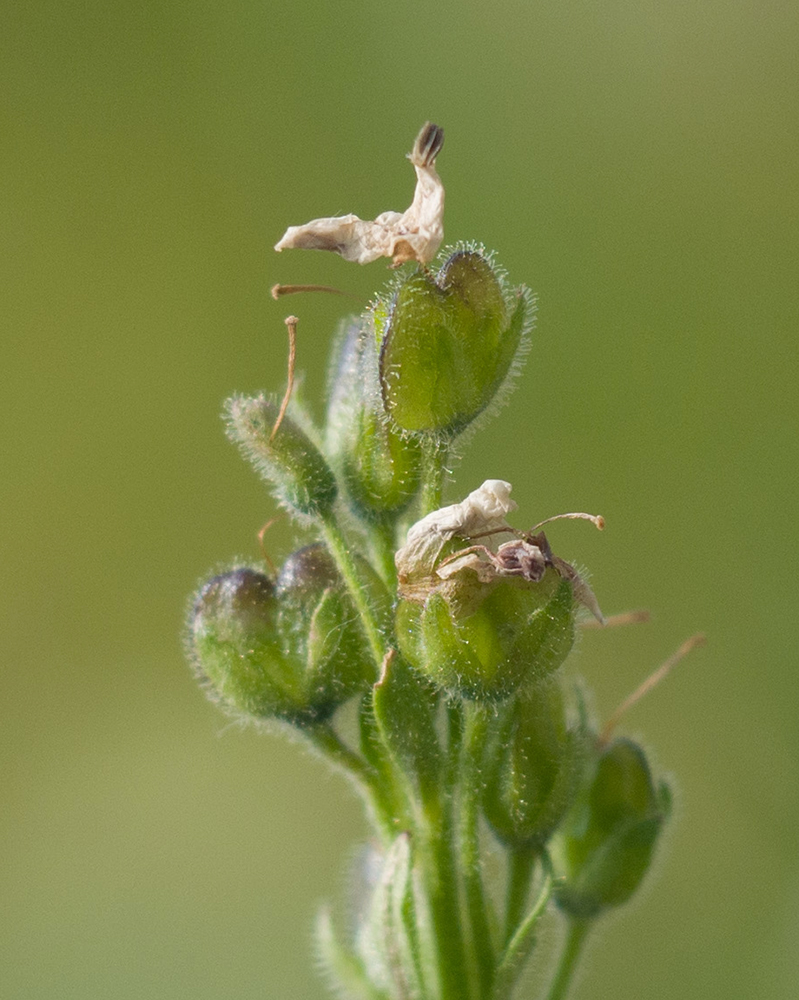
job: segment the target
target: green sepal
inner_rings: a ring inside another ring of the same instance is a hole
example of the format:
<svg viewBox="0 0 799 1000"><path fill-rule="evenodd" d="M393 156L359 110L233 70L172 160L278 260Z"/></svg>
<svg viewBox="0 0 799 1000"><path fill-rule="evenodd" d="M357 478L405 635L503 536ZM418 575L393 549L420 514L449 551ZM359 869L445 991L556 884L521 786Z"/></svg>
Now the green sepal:
<svg viewBox="0 0 799 1000"><path fill-rule="evenodd" d="M395 618L397 640L403 654L413 666L437 686L453 694L473 699L501 699L507 697L521 685L550 676L565 659L574 641L574 602L571 584L551 569L540 582L533 584L513 579L499 581L484 588L485 594L474 609L472 600L466 614L455 599L449 600L439 591L432 592L422 605L407 599L399 602Z"/></svg>
<svg viewBox="0 0 799 1000"><path fill-rule="evenodd" d="M414 914L414 903L411 837L406 831L398 835L382 859L379 877L373 891L369 907L364 914L357 936L358 950L369 978L380 990L385 990L393 1000L402 1000L406 997L420 997L426 995L422 983L422 973Z"/></svg>
<svg viewBox="0 0 799 1000"><path fill-rule="evenodd" d="M558 837L558 854L563 876L557 883L556 896L559 906L572 917L582 920L594 919L605 909L623 904L632 896L649 868L657 839L669 813L671 798L665 783L654 785L646 756L638 745L627 739L620 739L603 749L593 765L589 782L564 822Z"/></svg>
<svg viewBox="0 0 799 1000"><path fill-rule="evenodd" d="M386 321L376 324L383 335L380 359L380 378L386 409L398 426L405 431L448 438L463 430L494 398L508 374L530 322L531 306L528 295L522 289L508 295L491 261L475 250L465 249L452 254L434 278L422 269L410 275L397 289Z"/></svg>
<svg viewBox="0 0 799 1000"><path fill-rule="evenodd" d="M491 721L483 770L484 779L483 808L487 821L499 839L515 849L541 850L555 830L577 794L585 752L585 740L582 731L567 728L561 692L557 685L544 683L525 690L500 708Z"/></svg>
<svg viewBox="0 0 799 1000"><path fill-rule="evenodd" d="M323 969L327 976L336 986L340 995L352 1000L390 1000L389 994L372 983L362 959L343 944L336 933L329 908L325 907L318 914L315 931L318 956Z"/></svg>
<svg viewBox="0 0 799 1000"><path fill-rule="evenodd" d="M418 785L423 794L435 790L442 765L442 756L436 728L437 692L415 674L400 656L387 657L381 677L373 690L373 704L374 716L383 742L400 768Z"/></svg>
<svg viewBox="0 0 799 1000"><path fill-rule="evenodd" d="M188 649L195 671L212 697L236 714L257 718L275 717L302 724L319 721L331 713L334 706L329 699L319 699L308 691L305 672L300 663L285 649L279 623L279 605L272 582L263 574L248 568L239 568L213 578L201 588L194 602L189 623Z"/></svg>
<svg viewBox="0 0 799 1000"><path fill-rule="evenodd" d="M326 426L326 451L338 465L350 505L358 515L370 520L396 516L407 507L418 491L421 474L421 446L418 440L398 432L385 413L377 373L377 354L373 330L367 318L351 322L343 336L334 368Z"/></svg>
<svg viewBox="0 0 799 1000"><path fill-rule="evenodd" d="M315 544L293 554L284 565L275 584L259 571L242 566L214 577L201 588L193 604L188 631L188 651L197 672L211 694L233 713L259 719L275 717L301 725L325 720L346 700L375 682L375 665L352 602L325 547Z"/></svg>
<svg viewBox="0 0 799 1000"><path fill-rule="evenodd" d="M272 432L279 414L279 406L265 396L249 397L237 395L228 400L225 407L228 435L239 446L261 477L269 483L277 500L293 513L309 517L325 517L330 514L337 496L337 486L335 476L319 450L304 431L288 416L284 417L273 439Z"/></svg>
<svg viewBox="0 0 799 1000"><path fill-rule="evenodd" d="M316 543L298 550L286 560L276 580L276 592L280 602L279 627L284 646L302 663L312 697L338 705L375 681L374 662L351 599L329 553L323 545Z"/></svg>

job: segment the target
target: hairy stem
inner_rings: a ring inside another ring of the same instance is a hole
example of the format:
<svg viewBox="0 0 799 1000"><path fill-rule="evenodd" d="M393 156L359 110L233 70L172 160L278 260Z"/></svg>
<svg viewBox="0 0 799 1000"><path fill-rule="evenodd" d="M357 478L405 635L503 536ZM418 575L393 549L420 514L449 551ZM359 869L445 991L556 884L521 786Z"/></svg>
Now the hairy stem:
<svg viewBox="0 0 799 1000"><path fill-rule="evenodd" d="M526 910L537 852L534 848L524 847L514 847L509 850L504 940L506 945L512 938Z"/></svg>
<svg viewBox="0 0 799 1000"><path fill-rule="evenodd" d="M330 552L347 587L359 616L379 674L387 649L374 612L367 598L366 589L346 541L336 521L332 517L324 520L322 524L324 538Z"/></svg>
<svg viewBox="0 0 799 1000"><path fill-rule="evenodd" d="M433 949L437 957L439 988L439 1000L475 1000L474 981L469 972L460 910L457 859L454 842L451 804L446 800L435 805L431 802L425 803L425 829L423 833L423 875L430 912Z"/></svg>
<svg viewBox="0 0 799 1000"><path fill-rule="evenodd" d="M447 445L431 435L426 435L422 440L422 478L421 511L422 516L440 508L442 504L443 485L445 473L445 467L448 451Z"/></svg>
<svg viewBox="0 0 799 1000"><path fill-rule="evenodd" d="M462 748L459 799L459 847L470 932L472 954L480 987L480 996L487 996L493 976L495 958L487 900L482 879L478 823L481 782L480 772L482 764L487 724L486 711L474 704L464 705L466 710L464 739Z"/></svg>
<svg viewBox="0 0 799 1000"><path fill-rule="evenodd" d="M569 921L566 935L556 974L545 1000L562 1000L566 997L591 924L587 921L573 920Z"/></svg>
<svg viewBox="0 0 799 1000"><path fill-rule="evenodd" d="M372 767L344 743L330 724L322 723L302 731L310 743L326 757L330 763L344 774L352 782L364 801L377 829L390 841L395 834L392 806L377 774Z"/></svg>
<svg viewBox="0 0 799 1000"><path fill-rule="evenodd" d="M492 1000L507 1000L520 973L535 943L535 931L540 917L544 913L552 891L553 876L550 861L544 852L541 857L544 876L538 897L532 908L519 924L507 945L498 963L493 985Z"/></svg>

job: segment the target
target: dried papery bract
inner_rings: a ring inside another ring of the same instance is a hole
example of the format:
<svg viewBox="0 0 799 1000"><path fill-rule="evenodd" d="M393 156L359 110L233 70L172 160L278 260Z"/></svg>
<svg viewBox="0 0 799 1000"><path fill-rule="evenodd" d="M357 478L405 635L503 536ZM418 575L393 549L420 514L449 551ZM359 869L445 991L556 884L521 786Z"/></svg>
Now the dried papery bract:
<svg viewBox="0 0 799 1000"><path fill-rule="evenodd" d="M279 252L286 249L315 249L335 252L348 261L365 264L382 257L392 257L392 268L413 260L425 265L433 259L443 239L444 188L435 169L436 158L443 145L444 133L439 126L427 122L420 131L409 157L416 171L417 183L412 205L403 213L389 211L382 213L373 221L366 221L353 214L340 217L316 219L303 225L290 227L274 248Z"/></svg>

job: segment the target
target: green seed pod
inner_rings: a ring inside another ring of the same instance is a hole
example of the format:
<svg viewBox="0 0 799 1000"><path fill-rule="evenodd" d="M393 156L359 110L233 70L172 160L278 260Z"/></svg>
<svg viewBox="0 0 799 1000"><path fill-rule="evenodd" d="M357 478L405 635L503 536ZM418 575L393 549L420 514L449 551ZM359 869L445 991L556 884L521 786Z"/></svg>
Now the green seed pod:
<svg viewBox="0 0 799 1000"><path fill-rule="evenodd" d="M565 659L574 641L574 602L571 584L551 569L536 583L518 579L502 579L489 584L472 583L467 600L458 587L443 587L430 593L422 603L407 599L400 600L396 614L396 635L400 650L409 663L437 686L462 697L477 699L501 699L508 696L522 684L551 675Z"/></svg>
<svg viewBox="0 0 799 1000"><path fill-rule="evenodd" d="M556 882L556 899L561 909L577 920L594 919L605 909L625 903L637 889L650 865L656 841L670 810L670 792L665 782L656 788L643 750L629 739L619 739L602 750L593 765L590 777L558 834L555 855L557 866L564 877Z"/></svg>
<svg viewBox="0 0 799 1000"><path fill-rule="evenodd" d="M544 846L571 804L577 791L584 751L582 734L567 728L561 691L556 684L543 683L523 692L502 707L492 721L483 770L484 785L483 806L487 821L500 840L515 848L539 849Z"/></svg>
<svg viewBox="0 0 799 1000"><path fill-rule="evenodd" d="M524 288L508 293L491 260L472 249L460 249L447 260L435 278L421 270L408 276L400 285L388 310L379 305L374 313L381 342L380 377L385 408L401 430L448 439L464 429L494 399L507 376L531 326L532 300Z"/></svg>
<svg viewBox="0 0 799 1000"><path fill-rule="evenodd" d="M285 642L303 664L306 675L314 677L319 695L336 706L356 692L364 690L377 680L375 666L357 613L330 555L322 544L313 544L298 550L284 563L277 580L276 588L280 603L279 625ZM369 587L372 606L379 606L384 594L381 584L372 571L364 564L360 567Z"/></svg>
<svg viewBox="0 0 799 1000"><path fill-rule="evenodd" d="M190 615L188 648L197 673L213 695L235 714L258 718L276 717L298 724L322 720L357 691L363 690L375 680L373 665L354 610L327 552L320 546L312 546L289 557L275 584L254 569L238 568L214 577L200 589Z"/></svg>
<svg viewBox="0 0 799 1000"><path fill-rule="evenodd" d="M276 403L261 395L257 397L234 396L225 404L229 438L236 442L261 476L272 485L275 497L293 513L306 516L323 517L329 515L338 494L335 477L323 456L306 434L290 417L284 417L276 434L272 434L280 409Z"/></svg>
<svg viewBox="0 0 799 1000"><path fill-rule="evenodd" d="M373 519L383 516L394 517L406 508L417 492L420 483L421 449L418 439L400 434L387 418L380 393L377 371L377 351L373 328L367 320L359 320L351 323L345 332L332 382L327 424L327 451L338 462L351 506L362 517Z"/></svg>

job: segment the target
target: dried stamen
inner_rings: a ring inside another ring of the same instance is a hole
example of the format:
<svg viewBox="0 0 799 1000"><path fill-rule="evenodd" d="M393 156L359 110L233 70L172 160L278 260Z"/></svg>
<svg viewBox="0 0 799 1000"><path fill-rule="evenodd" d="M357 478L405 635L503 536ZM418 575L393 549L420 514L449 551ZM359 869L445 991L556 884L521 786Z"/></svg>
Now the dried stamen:
<svg viewBox="0 0 799 1000"><path fill-rule="evenodd" d="M320 292L350 297L359 301L364 301L361 297L351 293L330 286L314 284L282 284L278 283L271 287L271 295L276 301L283 296L288 295L309 292Z"/></svg>
<svg viewBox="0 0 799 1000"><path fill-rule="evenodd" d="M624 714L653 688L664 679L673 667L691 652L695 647L705 644L706 638L702 633L693 636L684 642L675 653L650 675L644 681L631 695L626 698L610 717L598 739L597 744L599 748L606 746L610 739L615 728Z"/></svg>
<svg viewBox="0 0 799 1000"><path fill-rule="evenodd" d="M592 522L599 530L603 530L605 526L605 519L600 515L593 515L581 512L573 512L555 515L543 520L530 529L529 534L532 534L544 525L560 519L583 519Z"/></svg>
<svg viewBox="0 0 799 1000"><path fill-rule="evenodd" d="M289 338L289 350L288 367L287 386L278 415L270 436L270 443L273 441L282 422L288 406L293 389L296 353L296 330L298 322L298 317L290 316L285 319Z"/></svg>
<svg viewBox="0 0 799 1000"><path fill-rule="evenodd" d="M650 612L646 608L622 613L608 617L605 621L604 626L598 620L588 620L580 623L583 629L592 629L602 627L613 627L648 623L651 618Z"/></svg>

